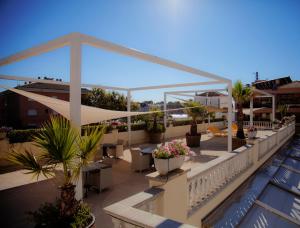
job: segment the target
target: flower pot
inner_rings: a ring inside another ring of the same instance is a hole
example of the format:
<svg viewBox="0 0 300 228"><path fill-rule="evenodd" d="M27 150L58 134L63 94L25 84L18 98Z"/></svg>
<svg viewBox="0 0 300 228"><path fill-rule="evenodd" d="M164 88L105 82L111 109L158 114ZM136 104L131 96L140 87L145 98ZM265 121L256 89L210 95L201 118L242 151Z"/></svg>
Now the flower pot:
<svg viewBox="0 0 300 228"><path fill-rule="evenodd" d="M176 169L180 168L184 162L185 156L179 156L177 157L176 157L168 159L160 159L154 158L154 162L156 170L157 170L160 175L165 175L169 172Z"/></svg>
<svg viewBox="0 0 300 228"><path fill-rule="evenodd" d="M249 131L248 134L248 138L250 139L254 139L256 137L257 131Z"/></svg>
<svg viewBox="0 0 300 228"><path fill-rule="evenodd" d="M194 135L186 134L186 143L188 147L198 147L200 146L201 134L199 133L196 135Z"/></svg>
<svg viewBox="0 0 300 228"><path fill-rule="evenodd" d="M162 135L164 134L160 133L150 133L149 135L150 141L149 139L150 143L155 144L161 143L162 141Z"/></svg>

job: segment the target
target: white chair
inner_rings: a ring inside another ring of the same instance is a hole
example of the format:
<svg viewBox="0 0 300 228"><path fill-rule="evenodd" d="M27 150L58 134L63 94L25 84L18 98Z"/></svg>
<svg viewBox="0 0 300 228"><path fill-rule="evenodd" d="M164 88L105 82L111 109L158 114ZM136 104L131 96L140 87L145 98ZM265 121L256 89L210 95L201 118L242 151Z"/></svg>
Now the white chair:
<svg viewBox="0 0 300 228"><path fill-rule="evenodd" d="M132 148L130 149L131 153L131 159L132 157L131 166L132 170L136 171L140 171L146 170L150 168L150 164L151 154L145 154L141 153L141 149L139 148Z"/></svg>

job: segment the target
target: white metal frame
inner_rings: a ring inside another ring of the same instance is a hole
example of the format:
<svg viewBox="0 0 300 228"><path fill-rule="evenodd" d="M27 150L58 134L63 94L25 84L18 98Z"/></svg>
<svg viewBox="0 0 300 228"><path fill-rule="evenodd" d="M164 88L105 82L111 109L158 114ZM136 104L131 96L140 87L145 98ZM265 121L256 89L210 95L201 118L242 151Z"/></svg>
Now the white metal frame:
<svg viewBox="0 0 300 228"><path fill-rule="evenodd" d="M255 93L264 94L261 96L254 96L257 97L271 97L272 99L272 116L271 120L274 121L275 119L275 110L276 106L275 101L275 96L267 92L257 89L253 89L254 94ZM251 97L250 102L250 126L253 126L253 97Z"/></svg>
<svg viewBox="0 0 300 228"><path fill-rule="evenodd" d="M164 120L164 126L167 127L167 114L166 116L167 110L167 96L169 95L186 96L191 97L195 97L195 95L191 95L190 93L203 92L215 92L228 91L225 89L209 89L207 90L199 89L197 90L188 90L176 91L172 91L164 92L164 113L165 111ZM210 124L210 116L208 116L208 124ZM228 98L228 107L230 102ZM233 101L231 98L231 106Z"/></svg>
<svg viewBox="0 0 300 228"><path fill-rule="evenodd" d="M202 85L219 84L226 84L228 89L228 94L229 104L231 104L232 99L232 80L204 71L191 67L169 60L145 53L116 44L109 42L90 36L79 33L71 33L48 42L28 49L2 59L0 59L0 67L5 65L50 51L59 48L66 46L70 46L70 83L59 82L25 77L21 77L4 75L0 75L0 79L29 81L58 84L66 84L70 85L70 119L73 124L79 128L81 125L81 88L83 86L94 87L127 91L128 101L128 110L130 112L131 92L140 90L157 89L171 88ZM175 84L129 88L105 86L99 85L81 84L82 45L89 45L97 48L135 58L175 69L209 79L211 81L202 82ZM228 127L228 151L232 151L232 136L231 127ZM228 106L228 126L231 126L232 118L232 105ZM130 136L130 117L128 117L128 122L129 134ZM82 192L81 192L78 198L82 198Z"/></svg>

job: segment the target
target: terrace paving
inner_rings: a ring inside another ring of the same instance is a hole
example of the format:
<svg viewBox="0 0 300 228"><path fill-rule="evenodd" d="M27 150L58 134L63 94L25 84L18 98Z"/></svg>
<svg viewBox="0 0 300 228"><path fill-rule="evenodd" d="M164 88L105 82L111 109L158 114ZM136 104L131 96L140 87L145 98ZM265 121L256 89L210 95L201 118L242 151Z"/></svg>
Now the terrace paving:
<svg viewBox="0 0 300 228"><path fill-rule="evenodd" d="M44 202L53 202L59 193L57 186L58 181L54 179L46 180L42 179L38 181L32 179L21 170L13 172L0 175L0 203L1 201L0 213L2 218L0 223L5 227L33 227L26 222L26 216L24 212L37 209L40 204ZM154 170L141 173L133 172L130 167L131 157L128 147L124 152L122 159L108 159L104 161L112 165L113 184L111 188L104 191L99 194L92 192L89 193L87 198L83 199L92 207L92 210L96 217L96 227L112 227L112 223L110 217L104 213L103 208L107 206L148 188L148 182L144 176ZM220 156L228 154L227 149L227 137L212 137L207 134L202 134L201 147L193 149L194 155L187 158L184 164L186 168L192 168L202 163L206 163ZM268 131L258 132L258 136L269 134ZM178 139L184 141L183 137Z"/></svg>

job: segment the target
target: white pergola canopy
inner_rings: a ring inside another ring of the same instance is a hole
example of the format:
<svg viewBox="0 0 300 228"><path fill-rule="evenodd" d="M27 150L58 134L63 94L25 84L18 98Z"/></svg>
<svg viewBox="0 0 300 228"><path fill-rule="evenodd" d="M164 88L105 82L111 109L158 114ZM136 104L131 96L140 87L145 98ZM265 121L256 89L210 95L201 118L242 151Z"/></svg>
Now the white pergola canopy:
<svg viewBox="0 0 300 228"><path fill-rule="evenodd" d="M79 128L80 128L82 119L81 116L81 87L88 86L88 87L112 89L127 91L127 111L130 111L131 93L135 91L142 90L154 89L175 88L189 86L207 85L214 84L226 84L228 91L228 151L232 151L232 132L231 128L232 120L232 80L204 71L169 60L145 53L116 44L109 42L90 36L78 33L72 33L42 44L28 49L0 60L0 67L21 60L47 52L59 48L66 46L70 46L70 82L66 83L60 82L36 79L28 77L23 77L4 75L0 75L0 79L11 80L18 80L58 84L66 84L70 85L70 94L69 117L71 122ZM82 51L82 45L88 45L108 51L139 59L171 68L209 79L207 82L201 82L177 84L172 84L156 86L149 86L134 88L128 88L86 84L81 84ZM131 131L131 121L129 116L128 119L128 130ZM78 199L82 197L82 191L79 187L79 195Z"/></svg>

